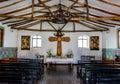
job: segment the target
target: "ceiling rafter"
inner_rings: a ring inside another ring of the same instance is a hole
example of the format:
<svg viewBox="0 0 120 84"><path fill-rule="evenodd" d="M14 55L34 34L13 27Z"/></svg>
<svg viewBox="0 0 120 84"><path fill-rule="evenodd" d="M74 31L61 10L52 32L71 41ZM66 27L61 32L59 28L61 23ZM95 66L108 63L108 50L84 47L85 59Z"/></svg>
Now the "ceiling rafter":
<svg viewBox="0 0 120 84"><path fill-rule="evenodd" d="M0 2L3 2L8 1L10 0L0 0Z"/></svg>
<svg viewBox="0 0 120 84"><path fill-rule="evenodd" d="M35 21L35 22L24 25L26 26L14 27L10 27L13 29L18 29L18 30L22 29L26 29L30 27L40 23L39 21Z"/></svg>
<svg viewBox="0 0 120 84"><path fill-rule="evenodd" d="M94 27L96 26L91 26L91 25L84 23L86 22L79 21L78 23L82 24L82 25L94 30L99 31L107 31L105 30L100 28Z"/></svg>
<svg viewBox="0 0 120 84"><path fill-rule="evenodd" d="M114 13L106 10L100 9L100 8L89 5L88 6L88 7L93 9L99 11L113 15L120 16L120 14ZM86 3L84 3L78 2L79 5L86 5ZM73 0L69 0L74 2L76 1Z"/></svg>
<svg viewBox="0 0 120 84"><path fill-rule="evenodd" d="M14 24L7 25L10 26L14 27L15 25L15 27L26 24L30 22L33 22L33 20L25 20L27 21L22 21L21 23L21 21Z"/></svg>
<svg viewBox="0 0 120 84"><path fill-rule="evenodd" d="M12 6L21 2L26 1L24 0L20 0L15 2L14 2L7 5L1 6L0 9L5 8L11 6Z"/></svg>
<svg viewBox="0 0 120 84"><path fill-rule="evenodd" d="M30 6L22 7L22 8L11 11L4 13L2 14L6 14L5 15L17 12L22 11L28 9L32 7L32 5L28 5ZM42 1L42 3L45 3L51 0L45 0L47 1ZM36 3L35 5L36 5L40 3Z"/></svg>
<svg viewBox="0 0 120 84"><path fill-rule="evenodd" d="M112 2L111 2L107 0L98 0L105 3L111 5L118 7L120 7L120 4L119 4Z"/></svg>
<svg viewBox="0 0 120 84"><path fill-rule="evenodd" d="M101 26L97 24L93 23L90 21L82 21L85 22L96 27L99 27L99 29L103 29L108 30L109 28Z"/></svg>

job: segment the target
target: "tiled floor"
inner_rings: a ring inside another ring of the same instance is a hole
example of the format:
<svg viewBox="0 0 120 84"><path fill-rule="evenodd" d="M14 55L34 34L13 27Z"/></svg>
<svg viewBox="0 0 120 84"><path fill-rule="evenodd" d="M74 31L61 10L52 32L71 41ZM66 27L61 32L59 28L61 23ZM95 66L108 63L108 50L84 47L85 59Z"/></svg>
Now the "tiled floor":
<svg viewBox="0 0 120 84"><path fill-rule="evenodd" d="M83 84L81 80L78 78L77 77L76 71L76 67L75 65L73 70L70 70L67 65L52 65L52 67L48 70L47 71L45 67L45 72L43 77L39 80L38 80L36 84Z"/></svg>

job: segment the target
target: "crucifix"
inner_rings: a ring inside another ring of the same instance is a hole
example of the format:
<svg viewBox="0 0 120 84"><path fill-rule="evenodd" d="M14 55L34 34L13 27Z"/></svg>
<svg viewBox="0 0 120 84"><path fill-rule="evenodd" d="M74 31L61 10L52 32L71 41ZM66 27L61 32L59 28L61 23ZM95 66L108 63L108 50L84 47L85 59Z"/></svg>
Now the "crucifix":
<svg viewBox="0 0 120 84"><path fill-rule="evenodd" d="M58 30L56 34L55 35L54 33L55 37L49 37L49 41L54 42L52 41L57 41L57 56L61 56L62 54L62 41L67 42L71 41L70 40L70 38L68 37L63 37L64 34L60 31L62 30Z"/></svg>

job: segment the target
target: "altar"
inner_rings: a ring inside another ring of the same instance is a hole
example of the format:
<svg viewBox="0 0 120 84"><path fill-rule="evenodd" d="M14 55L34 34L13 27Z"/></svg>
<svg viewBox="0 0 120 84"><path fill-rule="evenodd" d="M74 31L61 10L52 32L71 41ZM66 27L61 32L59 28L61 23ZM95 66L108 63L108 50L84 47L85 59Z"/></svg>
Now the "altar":
<svg viewBox="0 0 120 84"><path fill-rule="evenodd" d="M52 57L50 58L46 58L47 68L47 69L50 68L50 64L69 64L71 69L73 68L73 58L56 58Z"/></svg>

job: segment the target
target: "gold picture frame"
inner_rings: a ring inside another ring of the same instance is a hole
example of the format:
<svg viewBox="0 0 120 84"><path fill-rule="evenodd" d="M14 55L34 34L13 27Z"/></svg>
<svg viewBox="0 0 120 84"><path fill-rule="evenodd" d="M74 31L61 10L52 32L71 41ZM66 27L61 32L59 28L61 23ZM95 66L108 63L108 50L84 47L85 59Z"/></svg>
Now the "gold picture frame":
<svg viewBox="0 0 120 84"><path fill-rule="evenodd" d="M91 36L90 39L90 50L99 50L99 36Z"/></svg>
<svg viewBox="0 0 120 84"><path fill-rule="evenodd" d="M30 36L21 36L21 50L30 50Z"/></svg>

